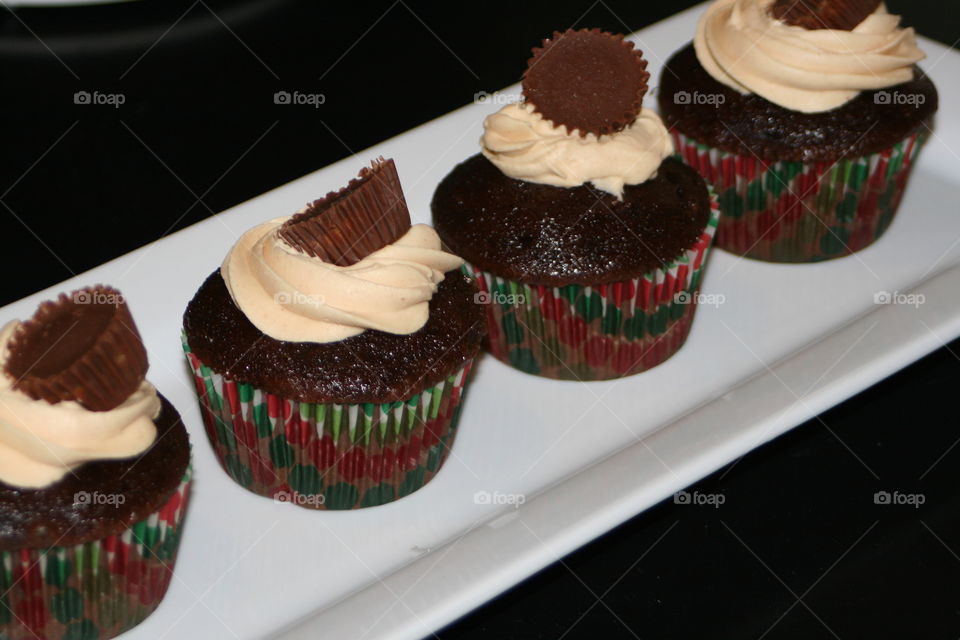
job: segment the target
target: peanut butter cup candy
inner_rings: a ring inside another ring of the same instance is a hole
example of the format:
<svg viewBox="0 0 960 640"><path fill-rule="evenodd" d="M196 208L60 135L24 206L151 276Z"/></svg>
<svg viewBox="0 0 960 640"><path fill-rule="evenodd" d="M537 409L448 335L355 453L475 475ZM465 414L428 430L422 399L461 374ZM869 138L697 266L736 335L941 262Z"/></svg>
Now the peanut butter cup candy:
<svg viewBox="0 0 960 640"><path fill-rule="evenodd" d="M480 308L474 304L475 286L459 269L463 260L442 250L439 238L430 226L412 223L394 162L378 158L345 187L311 203L295 214L270 220L246 232L191 299L183 318L183 346L195 379L207 433L218 460L231 479L256 494L311 509L348 509L380 505L407 496L434 477L451 450L468 375L485 331Z"/></svg>
<svg viewBox="0 0 960 640"><path fill-rule="evenodd" d="M881 0L715 0L701 16L693 42L670 57L661 76L659 106L680 155L699 171L718 193L723 213L717 236L717 246L740 255L773 262L815 262L845 256L869 246L883 235L893 221L917 155L930 133L939 98L935 86L916 64L924 58L912 28L901 28L899 16L891 15Z"/></svg>
<svg viewBox="0 0 960 640"><path fill-rule="evenodd" d="M144 377L148 367L147 355L122 294L109 286L83 288L41 304L34 316L22 322L13 319L0 329L0 558L6 571L0 572L0 635L4 638L111 638L137 625L158 606L171 582L191 480L189 438L177 412Z"/></svg>
<svg viewBox="0 0 960 640"><path fill-rule="evenodd" d="M501 361L525 372L551 378L586 381L620 377L645 371L669 358L686 340L695 312L699 286L718 216L716 204L699 174L673 157L672 139L658 116L642 106L650 78L640 51L622 37L595 29L559 31L534 48L523 79L523 101L508 105L485 119L480 153L457 165L437 187L431 204L434 224L446 247L465 259L464 271L475 278L481 291L478 301L486 316L490 351Z"/></svg>

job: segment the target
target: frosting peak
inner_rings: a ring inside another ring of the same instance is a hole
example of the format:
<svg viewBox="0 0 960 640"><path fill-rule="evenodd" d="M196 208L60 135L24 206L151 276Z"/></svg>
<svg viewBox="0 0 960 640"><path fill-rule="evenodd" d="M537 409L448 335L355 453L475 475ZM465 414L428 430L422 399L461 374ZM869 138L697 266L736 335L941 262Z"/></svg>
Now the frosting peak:
<svg viewBox="0 0 960 640"><path fill-rule="evenodd" d="M774 0L715 0L700 19L694 41L697 57L705 69L718 81L744 94L754 93L782 107L806 113L824 112L839 107L853 99L862 91L888 87L913 80L912 66L925 57L916 44L913 28L901 28L899 16L888 14L884 3L851 31L836 29L810 29L789 25L773 17L769 9Z"/></svg>
<svg viewBox="0 0 960 640"><path fill-rule="evenodd" d="M673 154L672 140L658 115L647 109L641 110L633 124L619 132L599 136L589 133L582 137L577 130L568 132L562 127L556 127L526 103L508 105L486 118L481 143L483 154L507 176L525 181L564 187L575 187L591 181L597 188L622 198L624 184L640 184L655 175L663 159Z"/></svg>
<svg viewBox="0 0 960 640"><path fill-rule="evenodd" d="M137 455L147 449L156 438L156 427L153 420L159 413L161 404L155 388L145 380L120 406L104 411L90 411L74 401L63 401L53 404L41 399L34 399L12 387L14 382L0 365L0 479L10 485L28 488L42 488L56 482L73 469L90 460L119 459ZM19 325L19 321L12 321L0 330L0 364L4 364L8 356L10 339Z"/></svg>
<svg viewBox="0 0 960 640"><path fill-rule="evenodd" d="M278 230L288 218L277 218L247 231L229 252L221 267L221 274L235 303L259 330L277 340L320 343L338 341L372 329L397 334L412 334L425 325L429 315L429 302L446 272L463 264L462 259L441 250L440 238L431 227L421 224L413 225L401 238L348 266L337 266L294 249L278 236Z"/></svg>

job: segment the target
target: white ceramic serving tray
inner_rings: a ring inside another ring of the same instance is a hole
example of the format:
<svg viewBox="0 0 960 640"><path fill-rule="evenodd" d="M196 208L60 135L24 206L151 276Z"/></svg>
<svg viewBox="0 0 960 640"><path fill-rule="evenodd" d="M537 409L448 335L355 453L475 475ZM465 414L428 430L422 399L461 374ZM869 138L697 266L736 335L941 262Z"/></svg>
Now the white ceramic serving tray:
<svg viewBox="0 0 960 640"><path fill-rule="evenodd" d="M428 222L432 190L453 165L476 152L483 117L499 107L497 103L473 104L3 309L0 321L29 316L40 301L79 286L103 282L119 287L127 297L151 357L150 378L179 409L192 437L196 482L174 580L160 609L123 639L194 638L414 638L430 633L586 542L745 453L894 372L960 335L960 155L960 84L960 54L924 39L925 67L940 89L942 104L935 134L923 153L898 216L882 241L852 257L814 265L776 265L743 260L718 250L712 256L702 292L721 305L701 305L688 342L676 356L650 372L617 381L588 383L550 381L525 375L486 357L468 393L453 454L437 477L423 489L390 505L351 512L315 512L257 497L234 484L218 467L206 438L179 339L181 313L194 292L244 230L268 218L293 212L306 202L345 184L366 162L379 155L395 157L415 221ZM662 59L691 38L702 5L635 34L656 79ZM523 496L523 505L483 504L479 497ZM903 304L875 305L881 291Z"/></svg>

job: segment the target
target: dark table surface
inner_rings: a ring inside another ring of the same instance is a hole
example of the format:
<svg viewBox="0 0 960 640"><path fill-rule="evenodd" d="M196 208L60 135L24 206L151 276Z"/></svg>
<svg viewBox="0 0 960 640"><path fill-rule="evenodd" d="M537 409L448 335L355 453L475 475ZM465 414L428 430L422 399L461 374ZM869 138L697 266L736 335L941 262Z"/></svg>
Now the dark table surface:
<svg viewBox="0 0 960 640"><path fill-rule="evenodd" d="M477 91L492 91L518 80L531 46L555 29L587 26L631 32L694 4L685 0L653 3L630 0L449 3L257 0L197 2L142 2L81 8L0 10L0 78L5 88L0 162L0 213L6 274L0 304L16 300L470 102ZM959 638L960 634L960 433L952 396L960 379L960 343L955 342L688 489L725 497L721 508L663 502L436 634L442 638L689 638ZM925 35L954 46L960 34L960 13L950 2L890 0L888 6ZM324 94L320 108L274 104L276 91ZM874 504L879 490L922 496L921 507ZM76 104L75 93L86 92L103 104Z"/></svg>

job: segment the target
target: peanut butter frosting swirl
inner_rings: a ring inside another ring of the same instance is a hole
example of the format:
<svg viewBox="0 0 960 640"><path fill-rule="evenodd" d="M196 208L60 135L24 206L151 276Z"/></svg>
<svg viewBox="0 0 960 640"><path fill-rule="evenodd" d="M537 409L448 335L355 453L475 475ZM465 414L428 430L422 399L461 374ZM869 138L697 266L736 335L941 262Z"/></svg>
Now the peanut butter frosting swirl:
<svg viewBox="0 0 960 640"><path fill-rule="evenodd" d="M0 329L0 480L9 485L24 488L42 488L57 482L73 469L89 461L127 458L138 455L150 447L156 438L155 418L159 415L161 404L155 388L145 380L121 405L106 411L90 411L74 401L49 402L42 399L33 399L23 392L13 388L15 383L3 369L9 353L9 343L19 324L15 319Z"/></svg>
<svg viewBox="0 0 960 640"><path fill-rule="evenodd" d="M445 273L462 265L462 259L441 250L441 241L429 225L414 224L401 238L348 266L333 265L294 249L279 237L277 231L288 218L278 218L255 227L244 234L229 253L222 264L221 273L233 300L255 326L266 335L281 341L326 343L345 339L371 329L397 334L412 334L425 325L429 315L429 303Z"/></svg>
<svg viewBox="0 0 960 640"><path fill-rule="evenodd" d="M567 132L565 128L555 126L534 110L530 103L509 104L486 118L481 143L483 154L507 176L525 181L562 187L574 187L590 182L599 189L621 198L625 184L640 184L655 176L662 160L674 153L670 136L658 115L648 109L643 109L631 125L618 132L598 136L592 133L582 135L576 130Z"/></svg>
<svg viewBox="0 0 960 640"><path fill-rule="evenodd" d="M883 3L851 31L836 29L811 29L790 25L773 17L769 9L774 0L715 0L699 21L694 43L698 59L712 77L743 94L754 93L784 108L806 113L824 112L839 107L855 98L862 91L889 87L913 80L913 65L926 56L918 47L913 28L900 28L900 17L889 13Z"/></svg>

